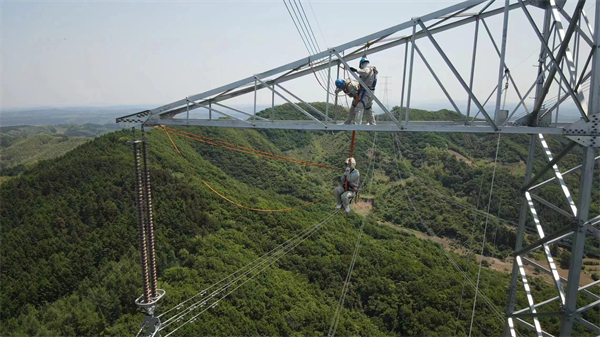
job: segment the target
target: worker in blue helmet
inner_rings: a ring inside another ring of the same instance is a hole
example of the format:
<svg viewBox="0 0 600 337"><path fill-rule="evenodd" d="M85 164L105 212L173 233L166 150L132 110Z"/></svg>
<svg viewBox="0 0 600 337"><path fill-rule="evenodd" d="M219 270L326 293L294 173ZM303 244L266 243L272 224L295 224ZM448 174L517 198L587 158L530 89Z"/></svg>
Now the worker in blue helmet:
<svg viewBox="0 0 600 337"><path fill-rule="evenodd" d="M358 81L349 78L347 79L337 79L335 82L336 87L335 94L337 94L342 91L346 94L353 99L348 116L344 123L345 124L355 124L356 108L359 104L360 98L360 93L361 87Z"/></svg>
<svg viewBox="0 0 600 337"><path fill-rule="evenodd" d="M370 62L366 57L362 57L359 63L359 69L354 68L350 66L350 70L357 73L362 81L367 85L372 92L374 92L376 86L377 80L377 76L378 72L375 66L370 66ZM367 125L377 125L373 116L372 107L373 98L368 94L364 88L361 88L359 95L359 102L361 110L364 109L366 120L367 118ZM359 118L362 119L362 116Z"/></svg>

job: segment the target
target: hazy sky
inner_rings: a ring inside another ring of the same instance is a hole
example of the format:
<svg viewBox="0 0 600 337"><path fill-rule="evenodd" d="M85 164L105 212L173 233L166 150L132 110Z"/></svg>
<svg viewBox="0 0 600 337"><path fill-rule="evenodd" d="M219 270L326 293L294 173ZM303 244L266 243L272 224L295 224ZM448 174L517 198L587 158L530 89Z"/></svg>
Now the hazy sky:
<svg viewBox="0 0 600 337"><path fill-rule="evenodd" d="M264 71L307 56L306 50L282 1L191 1L169 2L146 1L62 2L9 2L1 2L2 40L2 107L68 106L152 104L161 105ZM331 47L448 6L459 1L409 1L363 2L302 0L321 48ZM539 43L520 9L511 12L510 19L507 63L521 90L525 91L534 80ZM439 34L436 38L464 77L468 78L473 40L474 23L459 29ZM474 92L485 98L495 86L499 61L484 30L481 26ZM397 104L400 95L404 46L370 56L373 65L378 67L381 76L392 76L389 94L390 103ZM415 53L413 100L415 106L446 102L445 97ZM458 101L464 102L467 96L428 41L421 39L418 44L449 90ZM311 75L299 81L290 82L285 86L309 101L325 100L325 93ZM487 20L499 44L500 40L501 15ZM271 93L264 92L259 97L259 104L269 104ZM233 104L250 104L253 96L249 95L236 100ZM529 7L535 18L541 18L542 10ZM514 90L508 90L508 102L516 101ZM585 6L593 22L593 2ZM568 2L567 12L571 13L575 2ZM378 86L379 96L383 87L381 78ZM505 3L499 0L492 8Z"/></svg>

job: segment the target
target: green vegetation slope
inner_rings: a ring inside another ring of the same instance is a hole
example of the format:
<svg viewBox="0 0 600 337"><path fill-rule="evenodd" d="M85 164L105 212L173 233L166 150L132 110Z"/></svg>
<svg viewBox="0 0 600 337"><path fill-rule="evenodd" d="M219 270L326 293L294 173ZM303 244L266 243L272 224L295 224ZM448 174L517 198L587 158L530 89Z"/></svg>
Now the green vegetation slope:
<svg viewBox="0 0 600 337"><path fill-rule="evenodd" d="M0 247L0 299L1 331L10 335L132 335L143 320L132 300L141 294L133 184L133 166L129 132L119 131L100 136L55 159L40 162L1 186L0 224L3 243ZM448 261L441 245L393 229L385 223L424 231L418 215L409 207L404 191L410 194L423 220L441 236L478 251L485 218L474 216L473 207L487 201L486 193L478 193L482 181L484 192L489 190L496 136L417 134L399 134L401 160L396 158L391 134L378 134L373 152L374 133L358 133L355 152L365 182L374 176L369 188L376 205L367 221L362 243L337 335L414 335L443 336L468 334L474 292ZM282 208L304 204L327 195L337 184L339 173L242 154L173 136L184 156L179 156L164 133L155 129L149 133L160 287L168 291L161 310L167 309L232 272L328 215L335 205L332 198L303 210L286 213L259 213L237 208L210 192L200 181L204 178L221 193L248 206L260 208ZM347 218L341 214L263 274L234 292L227 300L178 332L183 335L325 335L341 291L344 265L355 242L362 217L352 212ZM262 150L341 167L347 154L350 139L347 133L187 128L188 131ZM515 222L519 206L517 189L523 177L519 172L527 141L526 137L508 137L502 141L499 170L491 212ZM514 245L514 228L493 216L489 221L486 255L505 258ZM481 287L500 312L504 311L509 274L483 268ZM501 335L502 324L480 300L476 308L474 335ZM475 257L449 253L474 280L477 272ZM548 283L536 277L529 279L533 293L554 296ZM548 213L539 213L552 227L565 224ZM464 209L447 203L440 195L468 208ZM550 139L551 146L559 149L562 139ZM367 163L374 162L374 173L367 176ZM295 113L288 104L276 108ZM550 190L543 198L560 198ZM517 300L521 308L527 303L522 295ZM566 160L577 162L577 152Z"/></svg>

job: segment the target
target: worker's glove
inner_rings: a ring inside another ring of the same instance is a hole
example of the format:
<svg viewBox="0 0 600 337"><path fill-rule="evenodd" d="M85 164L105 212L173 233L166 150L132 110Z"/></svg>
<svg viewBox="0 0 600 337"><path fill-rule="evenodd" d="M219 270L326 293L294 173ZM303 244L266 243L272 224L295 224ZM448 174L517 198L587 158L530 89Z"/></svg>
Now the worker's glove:
<svg viewBox="0 0 600 337"><path fill-rule="evenodd" d="M348 68L351 70L349 71L357 72L357 69L353 67Z"/></svg>

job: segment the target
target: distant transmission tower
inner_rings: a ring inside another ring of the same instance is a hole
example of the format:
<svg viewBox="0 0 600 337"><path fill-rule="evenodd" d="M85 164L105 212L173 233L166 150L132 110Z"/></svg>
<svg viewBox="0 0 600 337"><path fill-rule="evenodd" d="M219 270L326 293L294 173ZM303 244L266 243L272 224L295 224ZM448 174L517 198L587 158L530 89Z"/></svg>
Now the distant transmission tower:
<svg viewBox="0 0 600 337"><path fill-rule="evenodd" d="M384 80L383 87L382 89L383 93L382 97L384 106L389 110L390 109L389 104L389 94L388 96L389 89L388 85L391 85L391 83L388 83L388 79L393 78L390 76L382 76L382 77Z"/></svg>

